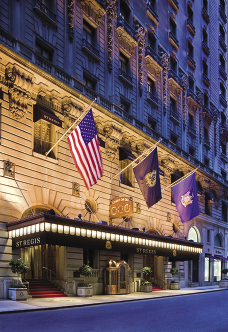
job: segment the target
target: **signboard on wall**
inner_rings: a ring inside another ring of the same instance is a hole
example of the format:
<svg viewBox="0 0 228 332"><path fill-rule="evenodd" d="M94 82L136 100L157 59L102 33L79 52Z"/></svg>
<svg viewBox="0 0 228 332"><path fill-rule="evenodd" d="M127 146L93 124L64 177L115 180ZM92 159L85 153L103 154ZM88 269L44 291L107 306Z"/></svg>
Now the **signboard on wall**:
<svg viewBox="0 0 228 332"><path fill-rule="evenodd" d="M110 204L110 218L112 219L125 217L129 217L133 216L133 199L130 197L119 197L119 198L112 200Z"/></svg>

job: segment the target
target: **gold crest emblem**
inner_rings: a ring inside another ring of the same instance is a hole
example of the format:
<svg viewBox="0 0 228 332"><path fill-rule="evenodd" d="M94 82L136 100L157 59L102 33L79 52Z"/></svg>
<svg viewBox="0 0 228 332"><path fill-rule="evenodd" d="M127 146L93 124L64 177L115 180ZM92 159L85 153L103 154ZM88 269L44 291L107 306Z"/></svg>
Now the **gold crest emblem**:
<svg viewBox="0 0 228 332"><path fill-rule="evenodd" d="M176 250L173 250L173 255L174 257L178 255L177 254Z"/></svg>
<svg viewBox="0 0 228 332"><path fill-rule="evenodd" d="M154 187L156 184L156 170L154 170L151 172L146 174L145 178L146 184L147 182L148 187Z"/></svg>
<svg viewBox="0 0 228 332"><path fill-rule="evenodd" d="M111 242L110 241L106 241L106 249L111 250L112 248Z"/></svg>

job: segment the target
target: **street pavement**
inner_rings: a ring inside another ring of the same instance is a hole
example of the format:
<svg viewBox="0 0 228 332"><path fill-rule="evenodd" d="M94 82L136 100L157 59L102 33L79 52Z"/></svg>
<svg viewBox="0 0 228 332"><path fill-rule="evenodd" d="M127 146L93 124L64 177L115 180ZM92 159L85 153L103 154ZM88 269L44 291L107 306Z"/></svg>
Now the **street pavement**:
<svg viewBox="0 0 228 332"><path fill-rule="evenodd" d="M171 294L167 297L163 296L161 297L157 296L152 299L147 298L146 302L140 299L132 301L96 305L92 305L51 310L41 309L41 310L25 312L25 311L10 313L12 314L2 313L0 317L0 332L7 332L87 332L101 331L110 332L170 332L228 332L228 291L199 291L197 292L188 292L184 294L172 296Z"/></svg>
<svg viewBox="0 0 228 332"><path fill-rule="evenodd" d="M208 292L215 292L224 291L227 289L220 288L217 286L206 286L208 287L185 288L178 290L173 290L155 291L151 293L144 293L140 292L128 294L116 295L95 295L91 297L79 297L75 296L71 297L53 298L44 298L40 299L30 298L26 301L13 301L4 299L0 299L0 315L4 313L8 313L24 311L47 310L51 310L59 308L75 307L97 305L103 304L107 304L119 302L126 302L144 300L163 298L178 296L189 295Z"/></svg>

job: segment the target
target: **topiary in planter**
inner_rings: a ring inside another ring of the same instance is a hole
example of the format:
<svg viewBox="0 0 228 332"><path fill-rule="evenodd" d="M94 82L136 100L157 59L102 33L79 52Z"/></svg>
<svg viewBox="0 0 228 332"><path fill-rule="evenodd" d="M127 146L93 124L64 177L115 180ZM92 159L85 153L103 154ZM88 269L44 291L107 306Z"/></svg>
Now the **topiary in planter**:
<svg viewBox="0 0 228 332"><path fill-rule="evenodd" d="M178 269L176 268L172 268L171 267L170 272L173 276L178 274Z"/></svg>
<svg viewBox="0 0 228 332"><path fill-rule="evenodd" d="M18 278L18 284L20 281L20 274L25 273L29 267L28 267L24 261L20 258L18 259L11 259L9 263L10 268L11 266L11 271L16 274L17 274Z"/></svg>

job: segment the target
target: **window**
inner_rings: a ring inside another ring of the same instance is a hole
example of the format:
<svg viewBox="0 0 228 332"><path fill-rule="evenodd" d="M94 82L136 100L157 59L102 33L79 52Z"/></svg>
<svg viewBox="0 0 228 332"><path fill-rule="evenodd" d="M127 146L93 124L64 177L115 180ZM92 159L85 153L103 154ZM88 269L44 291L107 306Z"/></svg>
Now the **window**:
<svg viewBox="0 0 228 332"><path fill-rule="evenodd" d="M48 8L52 10L52 0L41 0L42 3Z"/></svg>
<svg viewBox="0 0 228 332"><path fill-rule="evenodd" d="M130 104L123 100L121 100L121 107L124 112L129 113L130 113Z"/></svg>
<svg viewBox="0 0 228 332"><path fill-rule="evenodd" d="M154 10L156 10L156 0L147 0L147 4Z"/></svg>
<svg viewBox="0 0 228 332"><path fill-rule="evenodd" d="M189 231L188 238L188 240L191 240L195 242L200 242L200 234L198 228L196 226L192 226Z"/></svg>
<svg viewBox="0 0 228 332"><path fill-rule="evenodd" d="M203 31L203 41L207 46L208 40L208 35L206 30L204 28Z"/></svg>
<svg viewBox="0 0 228 332"><path fill-rule="evenodd" d="M216 282L221 280L221 260L214 260L214 281Z"/></svg>
<svg viewBox="0 0 228 332"><path fill-rule="evenodd" d="M225 114L221 112L221 124L224 125L226 124L226 115Z"/></svg>
<svg viewBox="0 0 228 332"><path fill-rule="evenodd" d="M93 268L94 268L94 250L92 249L87 249L83 248L83 264L88 265Z"/></svg>
<svg viewBox="0 0 228 332"><path fill-rule="evenodd" d="M150 117L148 117L148 125L152 130L156 131L156 124L157 124L156 120L155 120Z"/></svg>
<svg viewBox="0 0 228 332"><path fill-rule="evenodd" d="M227 204L226 203L222 201L222 221L227 222Z"/></svg>
<svg viewBox="0 0 228 332"><path fill-rule="evenodd" d="M127 22L129 22L130 10L128 6L125 1L121 1L120 4L120 16Z"/></svg>
<svg viewBox="0 0 228 332"><path fill-rule="evenodd" d="M87 87L95 91L96 89L96 81L90 78L86 75L84 73L83 77L83 81Z"/></svg>
<svg viewBox="0 0 228 332"><path fill-rule="evenodd" d="M206 62L204 60L203 63L203 74L204 76L208 76L208 66Z"/></svg>
<svg viewBox="0 0 228 332"><path fill-rule="evenodd" d="M225 99L226 95L226 90L223 84L221 82L220 85L220 93Z"/></svg>
<svg viewBox="0 0 228 332"><path fill-rule="evenodd" d="M189 90L193 91L194 93L194 81L190 75L188 79Z"/></svg>
<svg viewBox="0 0 228 332"><path fill-rule="evenodd" d="M83 38L92 45L94 46L95 42L95 30L87 21L83 20Z"/></svg>
<svg viewBox="0 0 228 332"><path fill-rule="evenodd" d="M205 275L204 273L205 279L204 278L205 282L209 282L210 280L210 259L209 257L205 257Z"/></svg>
<svg viewBox="0 0 228 332"><path fill-rule="evenodd" d="M192 128L194 128L194 118L192 114L190 113L188 113L189 126Z"/></svg>
<svg viewBox="0 0 228 332"><path fill-rule="evenodd" d="M227 175L225 170L221 169L221 175L224 180L226 180L226 177Z"/></svg>
<svg viewBox="0 0 228 332"><path fill-rule="evenodd" d="M189 156L190 154L193 158L195 153L195 148L194 148L190 146L189 147Z"/></svg>
<svg viewBox="0 0 228 332"><path fill-rule="evenodd" d="M151 79L148 77L147 80L147 92L148 92L155 96L156 95L155 82Z"/></svg>
<svg viewBox="0 0 228 332"><path fill-rule="evenodd" d="M222 247L220 235L219 237L219 234L216 234L214 242L214 246L218 247Z"/></svg>
<svg viewBox="0 0 228 332"><path fill-rule="evenodd" d="M221 24L220 23L219 29L221 38L225 41L225 32Z"/></svg>
<svg viewBox="0 0 228 332"><path fill-rule="evenodd" d="M39 153L37 154L45 155L54 144L56 141L55 125L45 120L41 117L38 118L40 119L36 119L36 114L37 116L38 111L35 107L34 110L34 152ZM50 112L45 112L46 115L48 115L48 118L51 118L61 123L61 122L55 115ZM54 148L48 155L48 157L52 158L56 158L56 148Z"/></svg>
<svg viewBox="0 0 228 332"><path fill-rule="evenodd" d="M204 165L207 167L209 167L209 159L206 157L204 157Z"/></svg>
<svg viewBox="0 0 228 332"><path fill-rule="evenodd" d="M132 161L136 158L132 155L132 154L121 148L119 150L119 164L121 169L123 169L133 162ZM133 187L134 181L133 173L133 169L132 166L129 166L124 172L120 174L120 183L130 187Z"/></svg>
<svg viewBox="0 0 228 332"><path fill-rule="evenodd" d="M203 0L203 9L204 7L207 11L208 1L207 0Z"/></svg>
<svg viewBox="0 0 228 332"><path fill-rule="evenodd" d="M119 57L119 68L126 73L128 72L128 63L129 61L127 57L125 56L120 52Z"/></svg>
<svg viewBox="0 0 228 332"><path fill-rule="evenodd" d="M209 103L209 98L207 94L208 93L204 93L204 106L207 107L208 107Z"/></svg>
<svg viewBox="0 0 228 332"><path fill-rule="evenodd" d="M182 173L180 176L176 174L172 173L174 174L171 174L171 184L172 184L176 181L182 176L184 175ZM173 194L171 189L171 202L174 203L175 203L173 198Z"/></svg>
<svg viewBox="0 0 228 332"><path fill-rule="evenodd" d="M210 230L207 230L207 243L210 243Z"/></svg>
<svg viewBox="0 0 228 332"><path fill-rule="evenodd" d="M50 209L50 207L49 207L35 206L37 207L33 207L31 208L34 214L37 214L42 212L49 211ZM28 216L32 215L32 213L30 209L28 209L23 213L22 218L28 217ZM54 211L53 215L55 213Z"/></svg>
<svg viewBox="0 0 228 332"><path fill-rule="evenodd" d="M47 60L51 62L53 57L53 50L47 46L42 43L43 42L36 41L35 50L35 52Z"/></svg>
<svg viewBox="0 0 228 332"><path fill-rule="evenodd" d="M176 100L174 98L170 97L170 108L171 112L176 113L177 113Z"/></svg>
<svg viewBox="0 0 228 332"><path fill-rule="evenodd" d="M194 56L194 48L191 42L188 41L188 54L193 60Z"/></svg>
<svg viewBox="0 0 228 332"><path fill-rule="evenodd" d="M154 50L156 53L156 38L153 34L149 33L148 36L148 46L150 46L150 48Z"/></svg>
<svg viewBox="0 0 228 332"><path fill-rule="evenodd" d="M170 57L170 69L174 71L176 74L177 72L177 64L176 60L172 57Z"/></svg>
<svg viewBox="0 0 228 332"><path fill-rule="evenodd" d="M221 142L221 153L225 155L226 155L226 144L225 144Z"/></svg>
<svg viewBox="0 0 228 332"><path fill-rule="evenodd" d="M224 0L220 0L220 6L223 12L225 12L225 1Z"/></svg>
<svg viewBox="0 0 228 332"><path fill-rule="evenodd" d="M221 53L220 56L220 64L225 71L225 60L222 55Z"/></svg>
<svg viewBox="0 0 228 332"><path fill-rule="evenodd" d="M176 24L174 20L170 17L170 31L176 38Z"/></svg>
<svg viewBox="0 0 228 332"><path fill-rule="evenodd" d="M193 11L191 7L189 5L188 7L188 18L193 24Z"/></svg>
<svg viewBox="0 0 228 332"><path fill-rule="evenodd" d="M205 193L205 213L210 216L211 215L210 208L210 201L211 199L209 194L207 193Z"/></svg>

